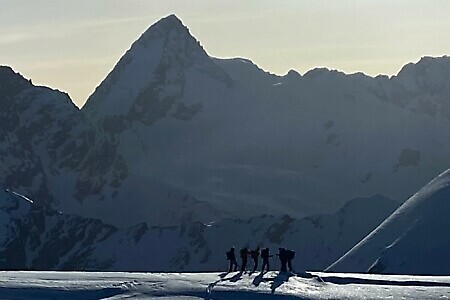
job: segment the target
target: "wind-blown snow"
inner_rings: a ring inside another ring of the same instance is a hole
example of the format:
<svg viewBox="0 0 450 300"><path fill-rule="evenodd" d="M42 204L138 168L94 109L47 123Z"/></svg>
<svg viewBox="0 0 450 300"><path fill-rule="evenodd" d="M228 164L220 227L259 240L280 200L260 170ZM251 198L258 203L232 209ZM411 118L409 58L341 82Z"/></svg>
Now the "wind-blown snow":
<svg viewBox="0 0 450 300"><path fill-rule="evenodd" d="M98 273L68 272L0 272L0 298L5 299L121 299L235 299L415 299L447 299L450 295L450 277L390 276L350 274L329 274L323 273L296 275L289 276L272 272L264 274L245 274L233 273L228 275L215 273Z"/></svg>
<svg viewBox="0 0 450 300"><path fill-rule="evenodd" d="M12 191L8 189L5 190L5 191L10 193L32 204L34 203L33 200L32 200L27 197L16 192Z"/></svg>

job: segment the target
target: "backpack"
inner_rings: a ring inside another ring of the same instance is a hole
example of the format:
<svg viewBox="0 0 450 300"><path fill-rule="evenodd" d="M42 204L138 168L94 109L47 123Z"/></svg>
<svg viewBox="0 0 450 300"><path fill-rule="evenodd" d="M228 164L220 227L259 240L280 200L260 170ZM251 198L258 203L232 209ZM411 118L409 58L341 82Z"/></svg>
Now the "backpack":
<svg viewBox="0 0 450 300"><path fill-rule="evenodd" d="M231 260L232 258L232 253L233 252L230 251L226 252L226 256L228 260Z"/></svg>
<svg viewBox="0 0 450 300"><path fill-rule="evenodd" d="M286 253L286 255L287 259L291 259L290 260L294 259L295 255L295 251L291 250L287 250Z"/></svg>
<svg viewBox="0 0 450 300"><path fill-rule="evenodd" d="M247 250L248 249L244 248L240 250L240 257L242 258L246 258L247 256Z"/></svg>
<svg viewBox="0 0 450 300"><path fill-rule="evenodd" d="M267 258L269 257L269 253L268 249L263 249L261 252L261 257L263 258Z"/></svg>

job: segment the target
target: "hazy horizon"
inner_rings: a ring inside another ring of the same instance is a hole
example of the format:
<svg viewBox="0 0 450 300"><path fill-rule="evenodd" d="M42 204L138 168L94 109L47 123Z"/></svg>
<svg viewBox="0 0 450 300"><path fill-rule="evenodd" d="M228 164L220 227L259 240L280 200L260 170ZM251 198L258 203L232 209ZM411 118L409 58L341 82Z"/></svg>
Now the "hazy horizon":
<svg viewBox="0 0 450 300"><path fill-rule="evenodd" d="M49 86L68 92L76 105L81 107L88 97L106 76L129 47L148 27L167 15L174 14L188 27L192 35L198 39L209 55L220 58L241 57L249 59L266 71L282 75L293 69L302 74L316 67L325 67L348 73L362 72L371 76L382 74L390 76L396 74L405 64L418 61L422 56L441 56L450 54L450 34L447 29L450 24L450 1L434 1L430 4L423 1L343 1L338 3L326 1L280 1L275 5L269 1L228 1L224 3L212 3L205 0L187 3L180 0L169 3L155 3L143 0L122 1L116 0L65 2L47 0L28 4L7 0L1 0L4 4L0 17L0 64L10 66L37 84Z"/></svg>

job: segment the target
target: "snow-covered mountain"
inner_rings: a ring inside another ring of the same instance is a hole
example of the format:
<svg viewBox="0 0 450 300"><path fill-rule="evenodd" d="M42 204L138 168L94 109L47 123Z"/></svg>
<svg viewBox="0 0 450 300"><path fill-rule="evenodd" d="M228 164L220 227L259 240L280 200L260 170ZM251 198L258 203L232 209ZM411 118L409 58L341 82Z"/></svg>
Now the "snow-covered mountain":
<svg viewBox="0 0 450 300"><path fill-rule="evenodd" d="M407 201L365 238L342 257L330 266L327 270L338 272L361 272L401 274L421 274L448 275L450 271L450 236L447 231L450 226L450 170L447 170L429 183Z"/></svg>
<svg viewBox="0 0 450 300"><path fill-rule="evenodd" d="M54 206L66 202L65 198L81 202L85 200L86 195L97 194L105 185L120 186L122 180L127 171L126 166L107 136L99 136L75 106L67 95L59 91L34 85L19 74L14 72L11 68L1 66L0 71L0 99L1 103L0 118L2 125L0 129L1 135L5 138L0 142L1 160L1 181L4 186L32 196L47 206Z"/></svg>
<svg viewBox="0 0 450 300"><path fill-rule="evenodd" d="M13 219L15 211L4 206L5 221L0 228L11 230L0 251L14 251L23 231L31 230L30 224L58 224L38 227L37 239L27 242L47 250L45 244L60 245L67 242L53 238L69 235L71 240L60 260L48 263L49 268L79 268L177 270L203 270L223 267L222 252L232 244L262 244L274 247L283 244L299 251L298 268L321 269L339 257L388 215L394 205L383 197L403 200L449 166L450 136L450 57L422 58L419 62L406 65L395 77L380 76L373 78L360 73L350 75L322 68L312 70L303 75L292 70L283 76L267 73L246 58L220 59L209 56L178 18L173 14L152 25L131 47L90 97L81 111L74 106L67 94L49 88L36 86L8 67L0 67L0 151L0 181L4 187L36 200L40 213L27 213L24 222ZM347 200L361 197L370 199L361 207L355 202L334 215L322 215L338 210ZM91 247L85 259L77 262L77 250L87 246ZM72 233L89 223L90 238ZM146 255L165 258L141 263ZM36 267L33 256L27 256L27 267ZM39 250L35 246L27 246L31 254ZM112 232L107 238L101 237L108 229Z"/></svg>
<svg viewBox="0 0 450 300"><path fill-rule="evenodd" d="M181 101L189 77L196 75L205 76L209 79L216 80L226 85L231 85L231 78L213 62L200 45L189 33L187 29L176 16L172 15L161 20L144 33L131 47L120 60L108 76L90 97L84 108L84 110L93 121L103 129L111 133L119 133L135 122L141 122L148 125L152 125L159 120L169 116L181 120L188 120L202 109L200 103L194 103L195 99L182 99L187 101ZM187 71L194 72L188 75Z"/></svg>
<svg viewBox="0 0 450 300"><path fill-rule="evenodd" d="M231 245L242 246L270 246L274 252L280 246L286 246L297 251L296 268L321 270L340 256L374 228L382 219L396 208L397 202L379 197L352 200L334 215L319 215L298 220L287 217L264 216L247 220L225 220L212 224L206 224L188 220L180 226L164 227L151 227L144 223L127 228L120 229L96 219L92 219L66 214L32 203L18 193L9 190L0 192L0 258L0 269L69 270L149 271L206 271L226 269L225 252ZM279 265L273 260L273 268Z"/></svg>
<svg viewBox="0 0 450 300"><path fill-rule="evenodd" d="M184 192L155 180L143 180L130 174L127 163L119 152L117 143L112 136L95 129L72 102L67 94L44 87L35 86L29 81L8 67L0 67L0 133L3 138L0 142L0 181L4 187L36 199L44 206L70 213L75 213L88 217L99 218L117 225L138 223L144 221L153 225L170 225L179 224L181 220L193 218L200 221L215 220L220 213L206 204L203 204ZM128 197L132 198L132 204L125 202Z"/></svg>
<svg viewBox="0 0 450 300"><path fill-rule="evenodd" d="M124 230L113 236L97 247L93 257L110 257L111 265L107 270L146 271L198 271L225 270L227 263L225 259L225 253L233 244L237 247L249 246L253 248L260 246L270 247L274 253L281 245L297 251L297 257L295 263L296 270L321 270L344 253L368 233L388 214L395 209L397 203L391 200L378 197L366 199L356 199L350 202L335 214L331 215L319 215L298 220L285 216L280 217L268 216L255 217L248 220L225 220L210 224L204 224L197 222L190 222L177 227L149 227L143 224ZM273 268L279 267L279 263L273 258L272 263Z"/></svg>
<svg viewBox="0 0 450 300"><path fill-rule="evenodd" d="M283 77L267 73L247 59L219 59L210 57L179 19L171 15L152 25L132 46L91 96L82 110L93 126L115 139L131 173L144 182L155 180L192 196L231 216L245 218L267 213L300 217L316 213L333 211L350 199L380 194L398 200L405 200L417 189L449 166L450 132L449 108L445 105L449 95L450 61L448 57L421 59L418 63L405 66L397 76L373 78L360 73L349 75L326 69L316 69L302 75L292 70Z"/></svg>
<svg viewBox="0 0 450 300"><path fill-rule="evenodd" d="M67 95L51 89L35 86L9 68L2 67L0 88L2 133L6 138L0 142L2 164L0 180L4 185L31 197L50 203L55 209L92 218L98 218L122 228L143 222L151 225L177 225L189 219L205 223L226 218L247 218L263 214L286 215L297 218L313 214L335 211L349 199L379 194L402 201L449 165L450 138L448 110L445 103L449 94L450 62L448 57L424 58L417 63L405 66L397 76L372 78L361 74L348 75L325 69L316 69L302 75L292 70L283 77L267 73L247 59L219 59L210 57L177 17L171 15L152 25L132 46L91 96L81 112L73 105Z"/></svg>

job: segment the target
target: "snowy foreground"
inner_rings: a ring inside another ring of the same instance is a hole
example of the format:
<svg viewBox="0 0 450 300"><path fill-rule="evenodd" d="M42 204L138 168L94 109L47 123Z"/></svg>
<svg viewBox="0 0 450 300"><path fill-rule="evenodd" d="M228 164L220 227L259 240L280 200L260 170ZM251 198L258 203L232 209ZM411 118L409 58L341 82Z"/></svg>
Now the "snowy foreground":
<svg viewBox="0 0 450 300"><path fill-rule="evenodd" d="M134 273L112 272L53 272L5 271L0 273L0 299L162 299L322 299L450 299L450 276L430 276L378 275L333 273L316 273L300 275L280 275L276 272L270 272L262 276L258 273L252 275L235 273L226 274L212 273Z"/></svg>

